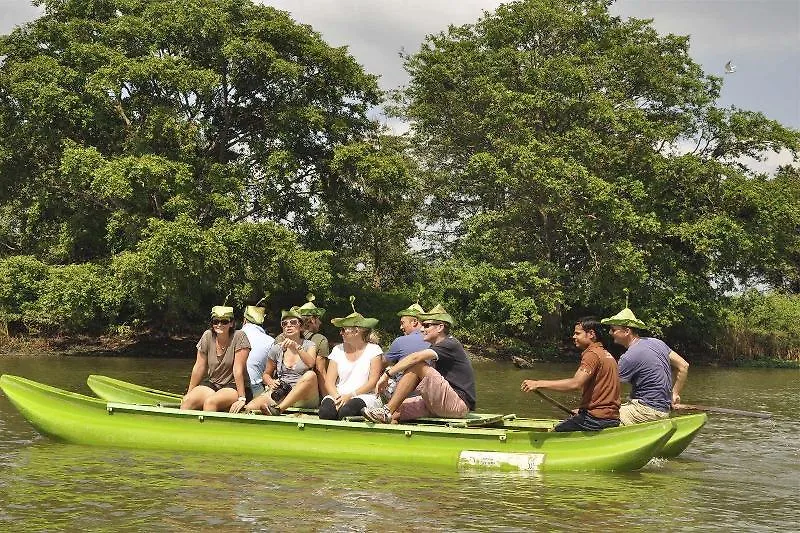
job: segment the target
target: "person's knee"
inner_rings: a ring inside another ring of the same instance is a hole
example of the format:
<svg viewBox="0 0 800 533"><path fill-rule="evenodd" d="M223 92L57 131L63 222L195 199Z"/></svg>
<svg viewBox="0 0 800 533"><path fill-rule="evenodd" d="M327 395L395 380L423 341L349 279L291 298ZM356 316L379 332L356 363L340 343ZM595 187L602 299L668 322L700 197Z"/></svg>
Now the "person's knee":
<svg viewBox="0 0 800 533"><path fill-rule="evenodd" d="M362 410L366 407L366 403L362 399L358 398L353 398L344 404L339 411L338 416L340 420L346 417L361 416Z"/></svg>
<svg viewBox="0 0 800 533"><path fill-rule="evenodd" d="M321 403L318 411L318 415L320 419L331 420L336 420L338 417L337 409L333 400L329 395L323 399Z"/></svg>
<svg viewBox="0 0 800 533"><path fill-rule="evenodd" d="M203 401L203 411L215 411L218 409L219 403L215 396L211 396Z"/></svg>
<svg viewBox="0 0 800 533"><path fill-rule="evenodd" d="M300 381L297 383L306 383L313 384L315 387L317 384L317 376L315 372L311 370L304 373L301 377Z"/></svg>

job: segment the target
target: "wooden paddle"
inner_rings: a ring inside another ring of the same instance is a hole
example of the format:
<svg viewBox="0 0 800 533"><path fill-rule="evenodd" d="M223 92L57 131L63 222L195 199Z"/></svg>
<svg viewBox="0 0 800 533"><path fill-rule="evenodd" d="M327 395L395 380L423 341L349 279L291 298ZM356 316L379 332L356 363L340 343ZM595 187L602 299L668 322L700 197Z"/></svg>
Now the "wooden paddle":
<svg viewBox="0 0 800 533"><path fill-rule="evenodd" d="M538 388L533 391L535 393L545 400L566 413L570 415L574 415L573 414L572 410L567 407L539 390Z"/></svg>
<svg viewBox="0 0 800 533"><path fill-rule="evenodd" d="M691 404L674 404L672 408L675 410L700 411L714 413L734 415L767 419L772 417L772 414L768 412L757 412L733 409Z"/></svg>

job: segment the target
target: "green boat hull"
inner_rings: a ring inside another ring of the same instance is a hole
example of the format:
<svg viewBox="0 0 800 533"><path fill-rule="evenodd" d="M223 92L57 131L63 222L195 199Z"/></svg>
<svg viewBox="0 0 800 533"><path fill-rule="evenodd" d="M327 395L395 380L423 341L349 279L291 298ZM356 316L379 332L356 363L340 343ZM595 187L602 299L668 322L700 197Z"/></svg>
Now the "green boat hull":
<svg viewBox="0 0 800 533"><path fill-rule="evenodd" d="M250 414L213 413L152 406L112 403L59 389L16 376L4 375L0 379L0 387L12 403L31 424L42 433L67 442L89 445L205 453L223 449L232 456L243 455L281 456L348 462L372 462L448 469L465 468L494 468L508 470L557 471L629 471L641 468L661 449L676 429L669 420L594 432L558 433L520 428L455 428L433 425L378 425L362 422L328 421L305 415L276 417Z"/></svg>
<svg viewBox="0 0 800 533"><path fill-rule="evenodd" d="M174 405L180 403L182 397L176 394L146 387L102 375L90 375L87 379L87 384L97 396L108 401L147 405ZM676 457L686 449L707 421L707 417L705 413L674 417L669 420L675 425L676 430L669 440L658 453L658 457L669 458ZM466 426L472 420L494 418L501 418L496 424L506 428L551 429L559 420L547 419L503 419L498 415L471 413L465 421Z"/></svg>
<svg viewBox="0 0 800 533"><path fill-rule="evenodd" d="M181 395L150 388L136 384L101 375L89 375L87 379L87 385L98 397L111 402L138 404L144 405L179 404L182 399Z"/></svg>

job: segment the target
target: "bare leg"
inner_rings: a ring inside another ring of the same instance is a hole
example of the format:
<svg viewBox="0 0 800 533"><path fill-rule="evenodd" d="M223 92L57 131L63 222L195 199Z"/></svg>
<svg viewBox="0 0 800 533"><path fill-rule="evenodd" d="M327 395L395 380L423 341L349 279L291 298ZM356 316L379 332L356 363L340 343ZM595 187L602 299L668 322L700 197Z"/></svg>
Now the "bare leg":
<svg viewBox="0 0 800 533"><path fill-rule="evenodd" d="M244 411L260 411L262 407L264 407L269 404L273 403L271 395L271 389L267 389L264 393L257 397L253 399L245 406Z"/></svg>
<svg viewBox="0 0 800 533"><path fill-rule="evenodd" d="M223 387L205 400L203 407L203 411L228 411L232 404L236 402L238 398L238 394L236 390L228 387Z"/></svg>
<svg viewBox="0 0 800 533"><path fill-rule="evenodd" d="M431 367L424 362L421 362L405 370L403 375L398 382L395 391L387 404L390 413L394 413L408 396L425 376Z"/></svg>
<svg viewBox="0 0 800 533"><path fill-rule="evenodd" d="M186 394L183 398L179 409L186 409L197 410L202 409L205 401L208 398L214 394L214 390L209 387L202 385L198 385Z"/></svg>
<svg viewBox="0 0 800 533"><path fill-rule="evenodd" d="M317 356L316 363L316 369L318 388L318 393L320 399L324 397L327 393L325 389L326 376L328 363L328 359L324 357Z"/></svg>
<svg viewBox="0 0 800 533"><path fill-rule="evenodd" d="M309 370L305 372L302 377L282 401L278 405L279 409L283 411L297 402L309 399L318 394L317 376L314 371Z"/></svg>

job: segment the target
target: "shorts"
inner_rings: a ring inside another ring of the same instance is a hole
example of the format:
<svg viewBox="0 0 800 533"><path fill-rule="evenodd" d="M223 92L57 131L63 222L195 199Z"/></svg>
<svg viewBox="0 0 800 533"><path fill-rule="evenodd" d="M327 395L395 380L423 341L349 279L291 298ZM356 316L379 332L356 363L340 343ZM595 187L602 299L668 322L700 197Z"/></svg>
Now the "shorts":
<svg viewBox="0 0 800 533"><path fill-rule="evenodd" d="M469 411L468 406L452 387L435 369L431 369L416 387L415 391L419 393L419 396L410 397L403 401L398 410L399 421L411 420L432 415L443 418L463 418Z"/></svg>
<svg viewBox="0 0 800 533"><path fill-rule="evenodd" d="M620 410L620 417L621 425L629 425L646 422L660 420L667 418L670 413L658 410L651 407L637 399L632 399L631 401L621 405Z"/></svg>
<svg viewBox="0 0 800 533"><path fill-rule="evenodd" d="M230 388L237 392L237 388L235 382L223 385L216 384L208 380L204 380L198 385L204 386L210 388L215 392L216 392L224 388ZM253 397L252 391L249 386L245 388L245 397L247 402L251 401Z"/></svg>

